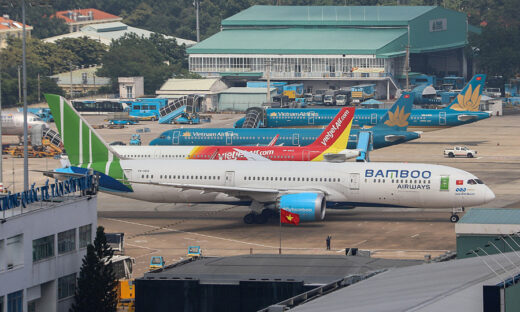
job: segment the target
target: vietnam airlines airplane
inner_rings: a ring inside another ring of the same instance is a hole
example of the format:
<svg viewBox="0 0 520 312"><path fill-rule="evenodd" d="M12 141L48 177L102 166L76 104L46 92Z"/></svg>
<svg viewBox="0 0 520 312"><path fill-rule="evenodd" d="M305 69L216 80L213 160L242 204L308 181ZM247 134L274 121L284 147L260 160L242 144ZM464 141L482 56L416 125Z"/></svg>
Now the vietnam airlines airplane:
<svg viewBox="0 0 520 312"><path fill-rule="evenodd" d="M480 99L484 87L486 75L475 75L448 107L443 109L413 109L409 119L409 129L419 131L431 131L470 123L491 117L488 112L479 111ZM265 110L265 120L263 126L268 128L287 127L313 127L327 124L332 120L339 110L339 108L299 109L283 109L269 108ZM388 110L384 109L356 109L354 120L354 127L370 127L375 125L381 120ZM235 127L239 128L243 125L244 117L235 123ZM393 114L397 113L392 107L389 111Z"/></svg>
<svg viewBox="0 0 520 312"><path fill-rule="evenodd" d="M65 146L72 166L56 174L66 175L82 174L91 169L100 176L100 190L119 196L158 203L223 203L249 205L252 211L243 218L245 223L264 223L281 208L299 214L302 221L324 220L327 208L345 208L352 205L457 208L484 204L494 199L495 195L484 183L471 173L459 169L438 165L402 163L306 162L214 160L180 160L152 159L137 160L124 158L113 151L77 111L60 95L45 94ZM453 214L451 220L457 222L458 216Z"/></svg>
<svg viewBox="0 0 520 312"><path fill-rule="evenodd" d="M276 137L268 146L113 146L114 151L122 157L138 159L151 158L182 159L203 159L212 160L216 159L225 160L235 159L240 160L264 160L287 161L320 161L325 159L329 161L343 161L349 158L356 157L361 153L357 150L347 150L346 148L355 108L343 108L315 141L311 145L301 147L297 146L275 146Z"/></svg>
<svg viewBox="0 0 520 312"><path fill-rule="evenodd" d="M276 136L280 136L275 143L285 146L303 146L311 144L322 134L323 129L315 128L306 128L302 129L294 128L277 129L261 128L248 129L210 128L196 128L182 129L174 129L165 131L157 138L151 141L149 145L217 145L221 146L230 145L268 145ZM396 101L392 107L376 126L368 130L372 135L372 140L373 148L376 149L409 141L420 137L419 133L406 131L413 101L411 93L405 91L398 101ZM354 149L358 148L358 138L363 130L357 129L352 129L348 141L347 149ZM395 114L389 114L395 111ZM333 119L331 118L327 124Z"/></svg>

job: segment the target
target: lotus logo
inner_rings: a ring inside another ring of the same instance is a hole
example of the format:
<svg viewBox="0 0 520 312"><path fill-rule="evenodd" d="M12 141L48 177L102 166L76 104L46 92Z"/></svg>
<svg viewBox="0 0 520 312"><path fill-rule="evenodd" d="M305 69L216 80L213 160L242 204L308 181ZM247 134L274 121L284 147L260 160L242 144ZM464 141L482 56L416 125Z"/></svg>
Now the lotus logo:
<svg viewBox="0 0 520 312"><path fill-rule="evenodd" d="M473 91L472 85L469 85L468 89L464 95L461 94L457 95L457 103L451 106L452 109L458 111L478 111L481 97L480 94L480 89L481 85L479 84Z"/></svg>
<svg viewBox="0 0 520 312"><path fill-rule="evenodd" d="M185 137L190 137L191 135L191 133L189 132L185 132L185 134L184 132L182 136Z"/></svg>
<svg viewBox="0 0 520 312"><path fill-rule="evenodd" d="M403 106L401 110L398 106L395 111L395 112L388 111L388 120L384 122L384 124L391 127L396 126L400 127L404 127L408 126L408 122L407 120L410 114L410 113L405 114L405 107Z"/></svg>
<svg viewBox="0 0 520 312"><path fill-rule="evenodd" d="M274 112L273 112L269 115L272 117L276 117L278 115Z"/></svg>

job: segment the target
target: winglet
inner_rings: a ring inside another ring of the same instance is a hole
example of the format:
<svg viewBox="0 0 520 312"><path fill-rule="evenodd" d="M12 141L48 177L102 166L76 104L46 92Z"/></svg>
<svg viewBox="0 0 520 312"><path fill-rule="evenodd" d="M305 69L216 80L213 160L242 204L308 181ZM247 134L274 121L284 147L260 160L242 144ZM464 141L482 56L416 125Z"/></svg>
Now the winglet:
<svg viewBox="0 0 520 312"><path fill-rule="evenodd" d="M486 75L482 74L479 74L474 76L456 97L450 105L445 109L449 109L459 111L479 111L480 101L486 78Z"/></svg>
<svg viewBox="0 0 520 312"><path fill-rule="evenodd" d="M346 148L348 141L355 111L355 108L351 107L346 108L342 108L335 117L324 130L321 134L311 145L323 147L326 147L330 149L342 150Z"/></svg>
<svg viewBox="0 0 520 312"><path fill-rule="evenodd" d="M120 156L114 151L110 147L72 106L66 99L59 95L49 94L44 94L55 120L56 126L60 134L72 167L87 168L91 168L98 172L116 179L126 179L123 170L120 164Z"/></svg>
<svg viewBox="0 0 520 312"><path fill-rule="evenodd" d="M382 128L390 128L396 130L406 131L408 124L408 119L411 113L413 102L413 94L410 92L403 92L401 96L392 106L378 123L375 127Z"/></svg>

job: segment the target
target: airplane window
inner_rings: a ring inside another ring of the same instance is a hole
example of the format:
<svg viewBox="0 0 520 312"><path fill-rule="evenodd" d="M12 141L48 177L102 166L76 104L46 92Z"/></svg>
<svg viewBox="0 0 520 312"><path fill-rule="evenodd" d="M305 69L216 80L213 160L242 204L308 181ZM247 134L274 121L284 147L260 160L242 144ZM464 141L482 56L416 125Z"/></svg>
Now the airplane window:
<svg viewBox="0 0 520 312"><path fill-rule="evenodd" d="M244 180L247 180L247 177L244 177Z"/></svg>
<svg viewBox="0 0 520 312"><path fill-rule="evenodd" d="M220 176L218 176L218 180L220 180Z"/></svg>
<svg viewBox="0 0 520 312"><path fill-rule="evenodd" d="M146 175L146 179L147 178L150 176Z"/></svg>
<svg viewBox="0 0 520 312"><path fill-rule="evenodd" d="M144 178L144 175L142 175L142 178Z"/></svg>
<svg viewBox="0 0 520 312"><path fill-rule="evenodd" d="M164 176L160 175L160 179L162 179L162 177Z"/></svg>
<svg viewBox="0 0 520 312"><path fill-rule="evenodd" d="M254 176L253 179L254 180L256 180Z"/></svg>
<svg viewBox="0 0 520 312"><path fill-rule="evenodd" d="M284 181L287 181L287 177L284 177Z"/></svg>
<svg viewBox="0 0 520 312"><path fill-rule="evenodd" d="M484 182L483 181L479 179L475 179L475 180L477 183L478 184L484 184Z"/></svg>

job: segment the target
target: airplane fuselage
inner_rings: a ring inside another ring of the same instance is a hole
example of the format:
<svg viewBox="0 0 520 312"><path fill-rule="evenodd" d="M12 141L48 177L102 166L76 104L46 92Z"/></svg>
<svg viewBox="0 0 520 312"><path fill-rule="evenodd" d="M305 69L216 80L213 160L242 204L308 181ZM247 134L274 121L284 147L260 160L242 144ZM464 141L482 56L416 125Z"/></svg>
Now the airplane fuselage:
<svg viewBox="0 0 520 312"><path fill-rule="evenodd" d="M112 194L151 202L166 203L247 203L251 201L245 197L228 195L222 192L204 191L181 187L184 185L238 187L255 190L270 189L279 189L281 193L320 192L325 194L328 207L332 208L347 205L422 207L441 208L468 207L483 204L495 198L493 192L474 175L459 169L439 165L392 163L339 163L317 162L312 163L296 162L255 162L227 161L125 160L121 160L121 165L132 192L116 192ZM277 198L271 198L274 203Z"/></svg>
<svg viewBox="0 0 520 312"><path fill-rule="evenodd" d="M431 131L465 124L484 119L489 117L489 113L485 112L472 112L468 111L464 112L447 109L412 109L411 114L408 120L408 130ZM341 108L318 108L316 109L266 109L266 122L264 126L268 128L289 127L316 127L328 124L334 117ZM388 110L386 109L356 109L354 117L353 126L358 127L371 127L377 124L381 120Z"/></svg>
<svg viewBox="0 0 520 312"><path fill-rule="evenodd" d="M9 135L24 136L24 129L23 124L24 120L23 117L23 113L19 112L2 112L1 116L2 128L2 135ZM27 114L28 126L28 130L29 130L36 125L41 125L48 128L48 125L37 116L33 114L28 112Z"/></svg>
<svg viewBox="0 0 520 312"><path fill-rule="evenodd" d="M286 146L304 146L312 144L322 132L323 128L307 128L303 129L293 128L236 128L232 129L226 128L189 128L191 129L182 128L180 129L174 129L163 132L159 137L151 141L150 145L215 145L219 146L232 145L266 145L270 143L275 136L280 135L275 144ZM419 138L420 134L414 132L382 129L370 129L373 133L373 145L374 149L381 148ZM349 137L347 149L356 149L360 129L352 129ZM397 140L392 140L388 138L391 136L402 136L402 138Z"/></svg>

